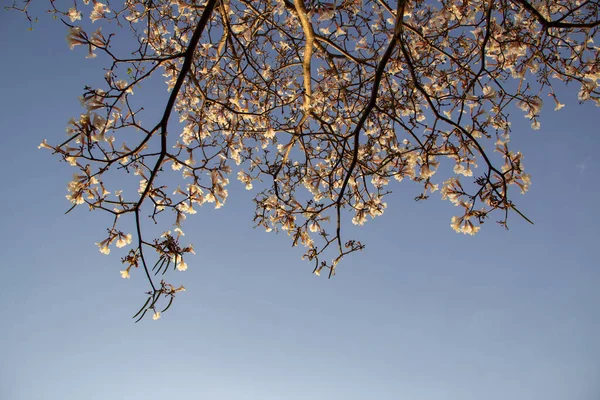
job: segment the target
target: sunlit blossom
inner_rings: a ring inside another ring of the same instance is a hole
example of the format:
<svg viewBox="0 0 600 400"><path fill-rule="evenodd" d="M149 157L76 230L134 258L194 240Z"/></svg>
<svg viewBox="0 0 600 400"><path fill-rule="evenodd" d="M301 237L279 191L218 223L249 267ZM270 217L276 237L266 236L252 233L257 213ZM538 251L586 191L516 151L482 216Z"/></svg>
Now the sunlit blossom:
<svg viewBox="0 0 600 400"><path fill-rule="evenodd" d="M87 43L87 38L80 27L71 27L68 34L66 38L70 49L72 49L76 46L78 45L82 45Z"/></svg>
<svg viewBox="0 0 600 400"><path fill-rule="evenodd" d="M183 271L187 270L188 266L186 262L182 259L184 258L180 256L175 256L174 258L173 256L173 261L175 264L177 270L179 271Z"/></svg>
<svg viewBox="0 0 600 400"><path fill-rule="evenodd" d="M109 242L107 241L102 241L104 242L97 243L95 244L99 247L99 251L103 254L107 255L110 254Z"/></svg>
<svg viewBox="0 0 600 400"><path fill-rule="evenodd" d="M79 11L75 8L70 8L68 11L68 15L70 19L71 22L74 22L78 20L81 20L82 15L80 11Z"/></svg>
<svg viewBox="0 0 600 400"><path fill-rule="evenodd" d="M40 144L38 147L38 149L44 148L47 149L53 149L53 147L49 145L48 144L46 139L44 139Z"/></svg>
<svg viewBox="0 0 600 400"><path fill-rule="evenodd" d="M102 18L105 14L110 13L110 11L107 6L107 5L102 3L99 1L95 1L94 3L94 7L92 12L90 15L90 19L94 22Z"/></svg>
<svg viewBox="0 0 600 400"><path fill-rule="evenodd" d="M116 247L121 248L131 243L132 239L132 235L130 234L119 234L118 237L116 244Z"/></svg>

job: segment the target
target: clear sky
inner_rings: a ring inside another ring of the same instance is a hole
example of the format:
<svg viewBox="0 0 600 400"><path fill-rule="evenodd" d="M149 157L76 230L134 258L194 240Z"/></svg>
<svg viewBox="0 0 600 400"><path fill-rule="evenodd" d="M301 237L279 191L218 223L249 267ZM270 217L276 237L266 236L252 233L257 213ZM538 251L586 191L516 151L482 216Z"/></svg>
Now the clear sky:
<svg viewBox="0 0 600 400"><path fill-rule="evenodd" d="M368 248L343 261L334 280L314 276L298 249L290 248L288 238L252 229L253 204L241 185L233 181L227 206L217 211L207 206L187 222L186 237L193 241L198 255L188 259L189 270L175 277L174 283L183 283L188 289L160 320L133 323L131 316L143 302L146 282L139 273L128 280L120 279L119 254L101 255L94 243L102 239L109 216L78 209L67 216L66 185L74 170L36 147L44 137L53 143L63 138L67 120L80 112L78 98L84 85L101 75L102 60L84 60L85 50L69 51L65 41L66 27L44 15L31 33L19 15L2 11L0 15L0 75L0 145L2 156L0 244L3 286L0 295L3 316L0 332L0 400L79 400L188 398L217 400L324 399L489 400L595 400L600 398L600 271L598 257L600 230L600 155L599 108L577 104L575 88L564 91L566 107L554 113L549 101L542 114L542 130L532 131L523 116L515 112L513 145L525 153L524 165L534 179L529 194L514 199L535 225L531 226L513 215L509 232L490 221L475 238L455 234L449 226L453 206L436 198L415 204L416 186L402 185L388 200L388 211L357 232Z"/></svg>

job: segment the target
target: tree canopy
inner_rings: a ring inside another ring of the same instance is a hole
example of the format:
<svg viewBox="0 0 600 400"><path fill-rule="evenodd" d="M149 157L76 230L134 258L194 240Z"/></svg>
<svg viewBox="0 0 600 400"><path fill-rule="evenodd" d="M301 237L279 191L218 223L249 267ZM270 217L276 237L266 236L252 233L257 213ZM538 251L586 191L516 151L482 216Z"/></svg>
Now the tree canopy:
<svg viewBox="0 0 600 400"><path fill-rule="evenodd" d="M109 254L112 246L129 248L121 275L129 279L133 268L142 271L149 283L148 299L135 317L140 319L149 312L157 319L182 288L167 283L165 272L185 269L193 245L181 243L186 220L203 204L225 206L231 175L255 193L255 225L269 231L286 231L294 244L306 247L304 258L313 263L313 273L333 275L341 258L364 247L362 243L346 236L343 227L350 222L358 226L384 213L391 182L409 180L422 185L415 200L424 200L437 191L457 207L449 223L456 232L473 235L489 217L506 227L511 213L529 221L513 202L514 193L526 193L531 181L522 164L522 154L510 147L511 119L518 112L530 120L532 129L540 129L539 115L545 97L556 111L563 107L555 85L577 85L579 102L593 101L600 106L600 60L594 40L600 24L600 3L596 0L397 0L396 4L381 0L274 0L257 2L240 0L134 0L116 1L78 0L65 2L49 1L49 11L68 26L68 46L84 48L88 58L101 57L106 63L102 87L86 87L81 98L83 112L69 121L66 139L41 143L77 170L67 188L72 207L82 206L112 214L106 236L96 243L102 253ZM143 89L156 79L165 81L169 93L160 114L145 112L143 102L154 94ZM12 5L31 19L30 0L19 0ZM165 233L150 238L145 226L157 222Z"/></svg>

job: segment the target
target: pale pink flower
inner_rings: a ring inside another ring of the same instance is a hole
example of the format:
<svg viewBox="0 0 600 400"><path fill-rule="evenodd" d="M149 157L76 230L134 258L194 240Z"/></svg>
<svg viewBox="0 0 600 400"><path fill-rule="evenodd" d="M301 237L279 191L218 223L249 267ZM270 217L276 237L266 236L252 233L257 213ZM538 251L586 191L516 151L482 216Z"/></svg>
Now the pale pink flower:
<svg viewBox="0 0 600 400"><path fill-rule="evenodd" d="M68 15L71 21L71 22L75 22L77 20L81 20L82 15L80 11L73 7L68 10Z"/></svg>
<svg viewBox="0 0 600 400"><path fill-rule="evenodd" d="M70 49L72 50L75 46L80 45L86 44L87 42L87 38L80 27L71 27L67 36L66 39Z"/></svg>
<svg viewBox="0 0 600 400"><path fill-rule="evenodd" d="M106 5L100 2L95 2L93 11L90 15L90 19L94 22L103 17L106 13L110 13L110 11Z"/></svg>
<svg viewBox="0 0 600 400"><path fill-rule="evenodd" d="M118 237L118 239L116 243L116 247L121 248L131 243L132 239L132 235L130 234L119 234Z"/></svg>

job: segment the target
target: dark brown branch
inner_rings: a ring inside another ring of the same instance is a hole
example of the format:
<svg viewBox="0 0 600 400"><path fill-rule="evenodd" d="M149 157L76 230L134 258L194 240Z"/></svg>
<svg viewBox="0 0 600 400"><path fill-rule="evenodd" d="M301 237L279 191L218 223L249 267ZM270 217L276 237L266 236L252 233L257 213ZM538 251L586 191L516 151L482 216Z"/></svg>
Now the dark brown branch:
<svg viewBox="0 0 600 400"><path fill-rule="evenodd" d="M592 28L596 27L600 25L600 19L593 22L585 23L579 23L561 22L562 18L559 20L549 21L532 5L528 1L524 0L513 0L520 4L536 18L545 29L550 28Z"/></svg>
<svg viewBox="0 0 600 400"><path fill-rule="evenodd" d="M396 14L396 19L394 33L387 48L378 65L373 82L370 98L361 115L352 133L352 137L354 137L354 146L352 156L352 160L345 177L336 202L337 222L337 235L338 247L342 252L341 235L341 207L346 188L354 170L357 164L360 141L360 133L366 121L376 104L380 83L387 64L392 55L397 44L400 39L403 29L403 24L404 10L407 0L398 0Z"/></svg>
<svg viewBox="0 0 600 400"><path fill-rule="evenodd" d="M208 0L207 4L186 50L183 63L176 82L168 100L163 116L159 124L161 139L161 152L147 181L146 186L137 203L134 208L136 219L136 225L138 236L138 243L144 269L154 291L156 291L146 263L143 257L143 248L139 215L141 205L148 194L157 175L163 161L167 153L167 134L168 122L180 90L191 68L194 54L199 41L206 26L209 22L217 0Z"/></svg>

